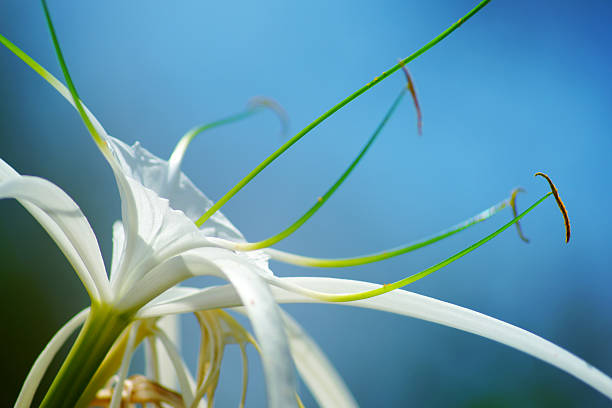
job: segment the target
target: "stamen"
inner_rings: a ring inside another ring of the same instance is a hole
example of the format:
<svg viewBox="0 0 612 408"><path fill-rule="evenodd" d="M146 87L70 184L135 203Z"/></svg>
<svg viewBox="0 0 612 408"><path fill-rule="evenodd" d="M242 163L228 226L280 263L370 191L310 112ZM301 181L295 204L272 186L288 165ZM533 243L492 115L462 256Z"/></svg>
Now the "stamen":
<svg viewBox="0 0 612 408"><path fill-rule="evenodd" d="M285 135L288 128L288 117L284 109L277 102L270 98L264 97L255 97L250 100L246 109L241 112L232 115L203 125L197 126L188 131L180 140L176 146L169 160L169 170L168 179L172 180L178 173L188 146L196 136L206 131L222 126L231 124L245 119L265 109L270 109L277 115L281 122L282 135Z"/></svg>
<svg viewBox="0 0 612 408"><path fill-rule="evenodd" d="M196 408L199 401L206 395L208 406L212 406L214 402L214 395L219 379L221 365L226 345L235 342L240 346L243 365L243 380L240 407L244 407L248 380L248 360L246 352L246 345L251 343L259 352L259 348L251 335L231 316L227 312L220 310L212 310L195 312L201 331L200 351L198 360L197 389L191 408Z"/></svg>
<svg viewBox="0 0 612 408"><path fill-rule="evenodd" d="M541 176L547 180L551 189L552 193L563 216L566 234L566 238L565 242L567 243L569 242L571 233L569 216L565 206L559 195L556 187L548 175L540 172L536 172L534 176Z"/></svg>
<svg viewBox="0 0 612 408"><path fill-rule="evenodd" d="M330 267L345 267L361 265L380 261L404 254L421 248L442 240L485 220L491 217L509 205L510 200L506 199L462 222L440 232L434 235L412 243L396 248L383 251L369 255L349 258L329 259L309 257L297 255L274 249L267 249L266 252L272 259L291 264L303 266L332 268Z"/></svg>
<svg viewBox="0 0 612 408"><path fill-rule="evenodd" d="M377 138L380 133L388 121L395 111L405 94L405 88L401 91L368 141L353 161L340 177L323 196L317 198L315 203L310 209L291 225L281 232L267 239L258 242L244 244L238 243L238 248L243 251L248 251L268 247L277 243L289 236L299 228L319 210L325 203L336 191L348 177L363 158Z"/></svg>
<svg viewBox="0 0 612 408"><path fill-rule="evenodd" d="M300 397L299 396L299 395L296 391L295 397L296 395L296 401L298 405L298 408L305 408L305 407Z"/></svg>
<svg viewBox="0 0 612 408"><path fill-rule="evenodd" d="M511 208L512 206L513 217L517 217L518 214L516 204L516 198L518 193L520 192L524 192L526 191L522 188L518 187L513 190L511 194L510 202ZM520 222L517 221L516 225L518 236L519 234L520 239L527 243L529 243L529 239L524 236L520 223Z"/></svg>
<svg viewBox="0 0 612 408"><path fill-rule="evenodd" d="M405 75L407 83L407 87L411 94L417 115L417 125L418 133L421 137L422 133L422 111L421 111L417 96L416 91L411 75L402 60L399 60L399 63Z"/></svg>
<svg viewBox="0 0 612 408"><path fill-rule="evenodd" d="M122 392L122 403L131 404L140 404L144 407L146 403L158 406L162 403L168 404L172 408L184 408L184 404L180 394L165 387L141 375L133 375L126 380ZM95 398L89 405L91 407L108 407L113 392L111 386L98 391Z"/></svg>
<svg viewBox="0 0 612 408"><path fill-rule="evenodd" d="M62 53L47 5L46 0L41 0L45 16L52 39L58 60L68 87L70 91L73 100L81 118L92 137L102 152L106 155L110 155L110 151L104 139L100 135L96 129L85 111L75 86L70 75Z"/></svg>
<svg viewBox="0 0 612 408"><path fill-rule="evenodd" d="M342 294L337 294L315 291L293 284L283 281L275 277L265 277L270 284L310 297L330 302L345 302L365 299L383 294L402 287L414 282L446 266L473 251L500 234L521 219L530 212L552 194L549 192L512 220L491 234L452 256L439 263L413 275L392 283L382 285L379 288L358 293Z"/></svg>
<svg viewBox="0 0 612 408"><path fill-rule="evenodd" d="M289 117L285 109L275 100L271 98L263 96L257 96L252 98L248 103L248 106L252 109L257 109L261 107L270 109L276 114L279 119L281 123L281 137L286 138L288 134L289 128Z"/></svg>
<svg viewBox="0 0 612 408"><path fill-rule="evenodd" d="M382 81L401 68L401 65L398 63L357 90L334 106L299 132L279 148L271 155L258 165L211 207L196 223L200 226L226 203L265 168L304 136L336 112L361 95ZM452 25L418 50L400 61L406 65L430 49L449 35L488 4L492 0L483 0L475 7L458 21Z"/></svg>

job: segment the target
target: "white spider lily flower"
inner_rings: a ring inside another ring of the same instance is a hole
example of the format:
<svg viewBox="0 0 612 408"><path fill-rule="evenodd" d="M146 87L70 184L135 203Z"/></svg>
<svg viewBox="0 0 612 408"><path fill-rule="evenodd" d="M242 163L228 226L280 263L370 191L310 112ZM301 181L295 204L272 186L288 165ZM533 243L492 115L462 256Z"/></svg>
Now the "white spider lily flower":
<svg viewBox="0 0 612 408"><path fill-rule="evenodd" d="M203 406L205 395L212 402L224 346L229 342L255 344L260 353L266 378L268 405L273 408L299 406L293 362L322 407L354 407L356 403L327 359L300 327L279 308L279 303L312 302L336 302L411 316L464 330L494 340L530 354L564 370L612 398L612 380L574 355L531 333L482 314L437 300L396 289L439 269L483 244L514 224L553 193L561 207L557 191L546 176L553 190L497 231L444 261L417 274L386 285L340 279L318 278L281 278L274 276L267 266L268 256L283 262L324 267L354 265L377 261L401 254L447 237L491 216L511 203L508 199L432 238L384 252L356 258L325 260L290 254L267 248L294 232L329 198L364 154L405 93L399 95L386 117L357 159L315 206L285 231L264 241L249 243L218 209L275 158L331 114L424 51L418 51L333 108L287 142L214 205L191 182L180 170L181 160L189 141L180 143L169 163L136 144L131 147L108 135L97 120L81 103L68 75L44 0L43 5L62 67L71 91L2 36L0 41L31 66L75 106L113 171L121 198L122 218L113 225L113 255L110 270L107 274L95 235L77 204L57 186L43 179L20 175L0 158L0 198L16 198L35 217L55 241L75 269L91 299L91 307L79 313L60 330L38 358L26 380L16 406L29 407L38 384L55 353L80 324L84 326L41 406L84 406L91 403L116 372L116 384L113 392L99 395L113 407L119 407L132 393L125 390L128 369L134 350L145 337L159 340L169 356L180 387L182 404L193 407ZM156 322L161 317L188 312L197 313L207 346L201 349L202 362L195 380L190 375L172 339ZM228 281L229 285L200 289L175 287L190 276L215 275ZM253 328L255 340L224 312L223 308L233 308L248 315ZM155 388L156 382L144 382L146 392L138 398L176 398L174 393ZM422 50L428 49L462 23L461 19ZM484 1L466 16L472 16L488 2ZM151 342L151 359L158 358Z"/></svg>
<svg viewBox="0 0 612 408"><path fill-rule="evenodd" d="M163 292L189 277L199 275L212 275L229 280L241 294L261 349L264 368L268 381L268 394L270 406L295 406L293 367L280 313L262 276L271 274L265 257L260 253L238 253L222 248L212 247L206 237L211 236L243 240L242 235L224 216L217 212L204 229L198 230L189 214L200 214L212 204L182 172L173 185L168 184L168 164L137 145L130 147L102 132L113 156L108 156L116 178L122 200L123 222L116 222L113 229L114 247L110 278L107 279L98 244L89 224L77 205L58 187L43 179L20 175L4 162L0 161L0 196L16 198L30 211L58 244L75 269L89 294L94 308L113 308L113 314L132 316L136 311ZM157 193L163 190L171 193L166 200ZM197 267L187 267L186 260Z"/></svg>

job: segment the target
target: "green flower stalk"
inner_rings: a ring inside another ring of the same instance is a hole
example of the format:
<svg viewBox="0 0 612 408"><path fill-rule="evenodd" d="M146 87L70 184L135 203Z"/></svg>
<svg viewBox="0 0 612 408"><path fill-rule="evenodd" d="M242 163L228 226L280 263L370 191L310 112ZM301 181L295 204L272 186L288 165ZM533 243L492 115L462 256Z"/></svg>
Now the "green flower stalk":
<svg viewBox="0 0 612 408"><path fill-rule="evenodd" d="M122 218L113 225L113 254L110 269L104 265L96 237L80 208L63 190L45 179L21 175L0 158L0 198L16 198L46 230L70 262L91 299L91 306L77 314L55 335L37 359L25 381L15 407L30 407L36 390L52 359L71 335L83 326L42 402L41 407L84 407L94 404L118 407L125 403L163 403L178 407L212 407L226 345L238 343L243 361L243 382L240 406L244 406L248 373L246 346L255 347L262 360L266 381L268 405L273 408L303 406L296 391L296 369L321 407L354 407L358 404L323 353L299 325L278 306L283 303L340 303L354 307L369 308L423 319L486 337L527 353L564 370L612 399L612 379L572 354L530 332L473 311L400 289L472 252L514 225L549 197L554 196L563 214L569 241L569 218L556 188L548 176L537 172L549 182L551 190L519 214L515 205L517 189L510 196L450 228L423 239L380 252L342 259L324 259L289 253L270 248L302 227L335 193L369 151L409 92L416 108L419 134L421 129L421 113L413 83L405 65L430 49L482 9L490 1L484 1L430 42L350 95L289 139L215 203L209 200L180 169L186 150L196 136L212 128L244 120L264 108L274 109L286 124L284 111L270 99L258 99L243 112L194 128L181 139L168 161L158 158L137 143L132 147L109 135L83 103L70 76L45 0L42 4L66 86L1 34L0 42L54 87L76 110L114 174L122 204ZM277 234L257 242L248 242L234 225L218 210L266 167L327 118L398 70L403 68L407 82L357 156L335 182L301 217ZM473 244L430 267L390 283L381 284L344 279L298 277L284 278L274 275L267 263L271 260L318 268L347 267L382 261L435 243L492 217L509 206L515 211L512 220ZM196 376L190 373L179 352L173 330L166 329L163 323L180 313L195 313L202 333ZM147 377L126 377L134 352L141 344L146 346ZM202 288L176 286L193 276L216 276L228 283ZM252 326L252 335L223 309L246 314Z"/></svg>

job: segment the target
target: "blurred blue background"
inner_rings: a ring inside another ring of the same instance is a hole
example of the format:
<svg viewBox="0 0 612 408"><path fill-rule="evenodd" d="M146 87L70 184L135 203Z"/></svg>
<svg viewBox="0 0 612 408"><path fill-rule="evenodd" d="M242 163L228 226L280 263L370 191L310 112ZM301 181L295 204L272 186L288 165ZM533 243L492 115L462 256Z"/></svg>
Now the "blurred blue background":
<svg viewBox="0 0 612 408"><path fill-rule="evenodd" d="M572 242L564 245L561 215L551 199L528 216L522 227L532 243L524 245L511 229L482 248L407 289L473 309L530 330L579 355L608 374L612 374L612 316L610 227L612 127L611 36L612 7L608 1L539 2L495 1L446 40L409 65L417 87L424 118L423 137L417 137L414 108L407 98L371 152L333 199L299 231L277 247L312 256L351 256L387 248L439 231L503 199L517 185L528 189L518 200L523 209L547 191L547 183L532 176L538 170L552 175L569 210L573 228ZM275 98L290 114L292 135L341 99L431 39L475 5L476 1L378 2L368 1L162 2L132 1L49 3L72 76L84 100L110 133L129 143L139 141L152 152L166 159L180 136L192 126L240 111L250 98L259 94ZM609 401L571 376L519 352L478 337L417 320L339 306L295 305L286 308L321 345L362 406L606 406ZM0 50L0 156L21 173L46 177L68 192L83 209L98 237L106 262L110 264L112 222L120 216L119 200L111 173L71 107L56 92L7 50ZM1 406L12 404L30 365L57 328L88 303L84 289L54 243L15 201L0 201L2 343ZM223 211L251 241L265 238L291 223L338 177L377 125L405 80L399 72L359 98L303 139L230 202ZM266 112L239 124L216 130L193 142L183 169L208 196L215 200L282 143L276 118ZM380 263L345 270L314 270L272 264L278 276L335 276L382 282L396 280L439 261L496 229L511 217L509 209L492 220L433 247ZM0 31L57 76L61 77L39 3L5 0L0 5ZM230 346L218 395L218 406L232 406L239 401L239 352ZM264 406L265 390L257 355L253 354L247 406ZM197 341L196 323L187 318L183 345L192 359ZM300 392L307 406L317 405L302 385Z"/></svg>

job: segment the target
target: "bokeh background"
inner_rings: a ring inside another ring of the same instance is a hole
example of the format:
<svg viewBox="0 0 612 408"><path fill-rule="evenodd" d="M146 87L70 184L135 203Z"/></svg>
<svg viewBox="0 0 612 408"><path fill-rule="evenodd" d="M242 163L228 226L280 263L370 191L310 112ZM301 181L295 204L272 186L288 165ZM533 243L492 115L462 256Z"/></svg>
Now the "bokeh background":
<svg viewBox="0 0 612 408"><path fill-rule="evenodd" d="M468 307L530 330L572 351L612 375L611 218L612 87L611 75L612 6L606 1L495 1L460 29L409 66L417 86L424 117L423 137L417 136L414 108L407 98L361 166L319 214L277 248L314 256L350 256L390 247L439 231L501 200L517 185L528 189L518 200L523 208L548 191L545 181L532 177L537 170L549 173L557 184L570 212L574 234L569 245L564 244L561 214L550 199L522 223L531 244L523 244L512 229L470 255L407 289ZM111 134L129 143L136 141L166 159L180 136L191 127L241 110L253 95L273 96L289 113L294 134L329 107L431 39L475 5L473 0L432 1L174 2L131 1L49 2L67 61L82 97ZM362 406L498 406L607 406L609 401L571 376L519 352L478 337L417 320L339 306L295 305L286 308L324 349ZM69 104L6 49L0 50L0 156L21 173L46 177L68 192L82 208L98 237L106 262L111 263L111 223L120 216L119 200L111 173ZM54 243L16 201L0 201L1 308L0 405L11 406L31 363L56 330L88 301L84 290ZM251 241L269 237L295 219L338 177L373 131L405 80L399 72L349 105L302 140L231 201L223 210ZM277 119L265 112L242 123L211 132L192 143L183 169L208 196L215 200L282 143ZM272 264L277 275L333 276L385 282L403 277L439 261L495 229L510 218L509 209L492 220L428 249L373 265L341 270L315 270ZM0 31L57 76L61 76L39 3L5 0L0 5ZM218 395L218 406L235 406L239 397L239 352L230 346ZM265 389L257 356L253 354L247 406L265 406ZM194 321L186 318L183 344L187 358L194 359L198 335ZM300 392L307 406L317 406L302 384Z"/></svg>

